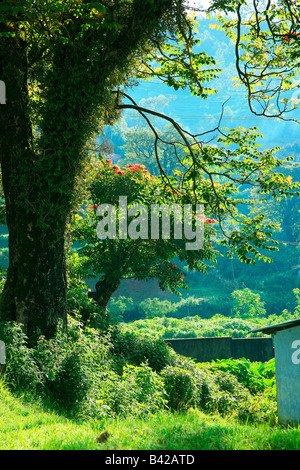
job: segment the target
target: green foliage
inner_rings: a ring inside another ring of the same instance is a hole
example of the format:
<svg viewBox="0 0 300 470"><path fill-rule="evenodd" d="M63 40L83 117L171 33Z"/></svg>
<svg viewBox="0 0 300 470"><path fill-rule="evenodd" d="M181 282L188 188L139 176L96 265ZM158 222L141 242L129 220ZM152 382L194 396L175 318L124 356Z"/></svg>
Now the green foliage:
<svg viewBox="0 0 300 470"><path fill-rule="evenodd" d="M157 298L148 298L141 302L139 305L140 310L144 313L145 318L154 318L158 316L160 317L169 316L173 316L173 314L175 310L175 308L171 302L167 300L160 300Z"/></svg>
<svg viewBox="0 0 300 470"><path fill-rule="evenodd" d="M247 336L250 330L268 324L272 321L276 322L280 321L280 317L275 317L267 320L253 319L248 320L236 318L230 318L217 314L209 319L204 319L197 315L180 318L160 318L137 320L129 324L125 323L120 325L121 329L125 332L145 335L150 338L182 338L220 336L229 336L237 338L242 338Z"/></svg>
<svg viewBox="0 0 300 470"><path fill-rule="evenodd" d="M185 358L176 356L174 365L166 367L162 372L168 397L168 404L172 410L185 410L192 407L211 413L218 413L223 416L231 416L243 421L254 422L268 422L272 424L276 423L276 412L275 371L274 360L267 363L252 363L244 359L238 360L221 360L208 363L196 364Z"/></svg>
<svg viewBox="0 0 300 470"><path fill-rule="evenodd" d="M86 412L92 412L89 408L89 400L101 376L108 367L108 357L109 343L106 337L100 336L97 330L89 328L82 329L83 326L79 321L69 318L68 338L59 331L53 342L52 340L46 341L43 337L38 340L36 351L36 359L40 369L42 369L45 379L44 385L45 393L52 403L56 404L68 412L74 414Z"/></svg>
<svg viewBox="0 0 300 470"><path fill-rule="evenodd" d="M123 370L122 379L122 388L125 393L125 397L129 395L129 400L122 399L122 402L129 406L129 413L133 416L139 416L165 409L167 402L163 379L147 365L141 363L141 366L126 365Z"/></svg>
<svg viewBox="0 0 300 470"><path fill-rule="evenodd" d="M88 297L86 284L82 281L76 279L76 283L72 283L67 292L67 305L68 311L71 316L79 317L84 323L92 327L98 328L101 330L106 331L110 325L111 319L108 313L99 307L93 300Z"/></svg>
<svg viewBox="0 0 300 470"><path fill-rule="evenodd" d="M207 240L202 250L187 250L185 245L188 241L184 236L180 239L174 237L174 212L170 213L170 236L163 236L162 215L159 213L159 224L157 236L154 240L151 230L151 218L153 206L164 204L168 206L174 203L181 205L193 201L186 194L178 190L174 192L164 184L161 178L152 176L141 164L130 165L122 168L109 161L95 162L94 175L90 188L90 200L92 204L87 208L83 208L80 215L73 219L72 228L72 241L77 251L70 254L69 258L70 272L79 277L99 277L96 285L97 299L101 299L104 305L118 287L121 279L130 278L141 280L157 279L161 289L179 293L181 289L187 288L183 269L180 263L174 263L175 258L181 262L186 261L189 267L194 270L202 271L206 269L205 261L214 259L213 251ZM139 220L139 203L143 205L148 211L147 218L143 223ZM119 206L119 200L121 196L127 198L125 209L128 213L126 219ZM210 239L210 233L209 224L214 223L211 219L205 219L205 238ZM111 204L104 214L97 214L97 207L104 204ZM105 230L105 234L109 231L108 236L98 237L96 230L99 224ZM192 225L194 233L197 222L193 217ZM115 218L116 224L110 222L112 213ZM126 235L123 233L125 224Z"/></svg>
<svg viewBox="0 0 300 470"><path fill-rule="evenodd" d="M140 415L154 412L165 407L166 399L162 380L157 373L172 361L172 353L163 341L145 341L132 335L123 335L113 328L111 332L104 335L97 329L85 326L77 319L69 317L69 326L66 334L59 325L55 336L50 341L42 336L37 337L36 343L29 348L27 338L18 325L5 323L1 324L1 339L5 342L7 363L4 374L6 384L15 391L28 393L44 400L52 407L72 416L86 416L98 418L105 416L132 414Z"/></svg>
<svg viewBox="0 0 300 470"><path fill-rule="evenodd" d="M132 308L133 302L132 298L128 298L124 296L121 296L117 297L113 297L110 299L109 306L109 312L112 317L113 321L118 322L123 321L124 319L123 315L126 310L130 310Z"/></svg>
<svg viewBox="0 0 300 470"><path fill-rule="evenodd" d="M266 317L266 311L264 307L264 303L260 299L260 295L253 292L250 289L246 288L242 290L236 290L232 293L233 303L233 312L236 317L241 318L245 318L245 319L257 317Z"/></svg>
<svg viewBox="0 0 300 470"><path fill-rule="evenodd" d="M22 389L27 389L31 387L35 387L39 388L43 382L43 376L35 360L34 350L28 347L28 339L22 330L21 325L13 322L2 322L0 325L0 339L5 342L6 352L6 356L5 379L7 384L13 389L19 390Z"/></svg>
<svg viewBox="0 0 300 470"><path fill-rule="evenodd" d="M217 412L224 416L229 414L244 420L275 422L275 403L274 360L264 364L252 363L244 359L214 361L210 363L197 364L189 359L176 355L164 342L140 335L122 332L115 326L104 336L99 330L85 326L77 319L69 318L68 335L59 327L54 338L47 340L43 337L37 338L37 343L29 348L25 336L18 327L12 324L1 325L2 337L6 340L7 354L7 365L3 376L6 383L11 389L45 400L48 405L70 416L100 418L118 416L145 416L168 408L174 411L195 407L206 412Z"/></svg>
<svg viewBox="0 0 300 470"><path fill-rule="evenodd" d="M235 402L233 407L223 411L229 411L241 421L254 422L268 422L273 425L277 419L276 387L275 376L275 360L273 359L265 363L251 362L245 359L228 359L214 361L207 367L212 371L214 378L216 373L217 381L222 389L224 381L229 379L230 387L234 382L241 393L240 397L236 392L236 390L228 389L232 401Z"/></svg>
<svg viewBox="0 0 300 470"><path fill-rule="evenodd" d="M227 359L212 361L211 366L213 370L228 372L236 377L238 381L248 389L253 395L263 391L268 388L275 388L275 360L273 359L265 363L251 362L243 358L239 359Z"/></svg>
<svg viewBox="0 0 300 470"><path fill-rule="evenodd" d="M113 346L112 351L119 373L127 363L138 366L146 362L154 371L159 372L165 367L172 362L172 353L164 341L160 339L154 339L149 337L141 336L129 331L124 332L118 328L113 328L111 334Z"/></svg>
<svg viewBox="0 0 300 470"><path fill-rule="evenodd" d="M253 15L249 16L249 10L250 2L245 1L239 2L215 1L212 7L222 12L217 17L225 33L235 42L236 64L239 79L245 86L248 96L248 101L251 111L258 115L288 119L287 115L299 107L295 95L297 96L299 68L299 34L296 27L299 22L299 6L297 2L278 1L274 4L268 2L262 9L259 4L255 4ZM244 67L246 62L249 67ZM231 14L227 15L228 10Z"/></svg>
<svg viewBox="0 0 300 470"><path fill-rule="evenodd" d="M189 408L197 406L197 387L196 380L191 371L186 370L182 368L169 366L163 370L162 375L164 381L166 392L168 396L168 405L171 410L180 410Z"/></svg>
<svg viewBox="0 0 300 470"><path fill-rule="evenodd" d="M196 35L198 23L194 20L189 23L180 23L176 36L167 40L151 57L155 65L152 69L149 65L146 71L150 69L152 76L160 78L164 83L176 90L189 88L192 95L200 96L205 99L211 94L218 93L214 89L204 86L204 82L209 82L221 73L214 58L209 56L206 52L199 51L199 47L201 43L199 39L196 39Z"/></svg>

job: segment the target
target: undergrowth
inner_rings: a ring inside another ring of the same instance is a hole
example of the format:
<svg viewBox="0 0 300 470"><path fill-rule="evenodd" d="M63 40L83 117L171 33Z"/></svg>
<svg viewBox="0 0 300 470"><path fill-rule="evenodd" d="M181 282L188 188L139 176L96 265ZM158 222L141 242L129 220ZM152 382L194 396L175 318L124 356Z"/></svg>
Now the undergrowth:
<svg viewBox="0 0 300 470"><path fill-rule="evenodd" d="M251 363L245 359L218 361L198 364L190 359L177 355L163 340L150 338L130 332L125 332L116 325L109 327L105 330L84 325L79 318L69 317L69 324L67 333L58 326L56 334L51 340L39 336L34 345L28 346L28 342L19 325L12 323L4 323L0 325L0 339L5 341L7 363L4 375L5 382L10 390L31 395L42 401L55 410L69 417L97 419L123 417L142 417L166 410L174 412L183 411L193 407L205 412L234 417L244 422L268 423L272 425L276 423L275 376L274 360L266 364Z"/></svg>

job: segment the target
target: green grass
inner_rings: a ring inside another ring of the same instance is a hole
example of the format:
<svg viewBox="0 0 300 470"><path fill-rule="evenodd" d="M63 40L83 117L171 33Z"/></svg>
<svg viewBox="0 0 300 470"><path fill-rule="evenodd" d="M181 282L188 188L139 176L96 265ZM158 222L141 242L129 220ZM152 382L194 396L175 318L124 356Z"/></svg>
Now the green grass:
<svg viewBox="0 0 300 470"><path fill-rule="evenodd" d="M130 418L123 419L91 420L84 422L79 422L71 420L54 412L46 411L40 404L27 401L23 398L15 397L0 381L0 450L148 450L300 450L300 428L283 428L276 426L241 424L229 417L225 419L217 415L207 415L200 411L191 409L184 413L176 413L162 412L144 419ZM105 443L99 444L96 440L96 435L107 429L111 435Z"/></svg>
<svg viewBox="0 0 300 470"><path fill-rule="evenodd" d="M64 417L54 413L45 411L40 404L27 402L25 399L15 397L0 383L0 450L29 450L92 449L96 449L95 436L96 431L91 423L79 423L73 422Z"/></svg>

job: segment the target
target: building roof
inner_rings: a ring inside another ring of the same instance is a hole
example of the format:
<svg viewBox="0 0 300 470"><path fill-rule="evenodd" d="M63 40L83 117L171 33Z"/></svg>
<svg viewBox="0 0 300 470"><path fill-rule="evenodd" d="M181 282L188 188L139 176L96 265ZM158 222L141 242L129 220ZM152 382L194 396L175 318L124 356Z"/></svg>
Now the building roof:
<svg viewBox="0 0 300 470"><path fill-rule="evenodd" d="M260 332L264 333L265 334L273 334L281 330L282 330L295 327L300 325L300 318L297 319L288 321L276 324L261 328L256 329L249 331L249 333Z"/></svg>

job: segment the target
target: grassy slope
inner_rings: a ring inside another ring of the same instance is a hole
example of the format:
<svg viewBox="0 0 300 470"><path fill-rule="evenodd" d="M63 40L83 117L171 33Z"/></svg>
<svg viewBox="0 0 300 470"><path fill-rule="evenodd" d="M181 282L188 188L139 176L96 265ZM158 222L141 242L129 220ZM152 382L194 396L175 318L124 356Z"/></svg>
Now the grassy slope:
<svg viewBox="0 0 300 470"><path fill-rule="evenodd" d="M184 414L173 414L171 418L169 413L165 412L155 416L150 416L146 419L135 419L91 421L85 423L81 423L69 420L57 414L45 411L38 404L26 402L22 399L14 397L0 382L0 450L94 450L98 449L107 450L212 450L233 450L300 449L300 429L283 429L279 427L242 425L230 419L223 419L218 416L208 415L196 410L190 410ZM96 443L96 436L106 428L113 434L106 443L100 444Z"/></svg>

